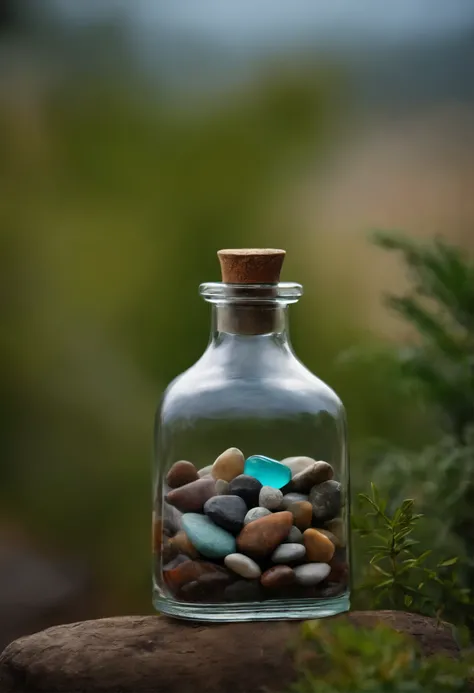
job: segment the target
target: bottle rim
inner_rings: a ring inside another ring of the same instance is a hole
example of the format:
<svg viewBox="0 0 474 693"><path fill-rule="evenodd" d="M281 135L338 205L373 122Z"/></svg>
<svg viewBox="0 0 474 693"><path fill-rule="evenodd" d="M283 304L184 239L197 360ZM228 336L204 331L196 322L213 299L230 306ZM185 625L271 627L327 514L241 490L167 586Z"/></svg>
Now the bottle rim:
<svg viewBox="0 0 474 693"><path fill-rule="evenodd" d="M219 282L207 282L201 284L199 288L200 295L208 302L217 304L222 303L244 303L249 304L254 303L285 304L295 303L303 294L303 288L301 284L290 282L281 282L277 284L234 284Z"/></svg>

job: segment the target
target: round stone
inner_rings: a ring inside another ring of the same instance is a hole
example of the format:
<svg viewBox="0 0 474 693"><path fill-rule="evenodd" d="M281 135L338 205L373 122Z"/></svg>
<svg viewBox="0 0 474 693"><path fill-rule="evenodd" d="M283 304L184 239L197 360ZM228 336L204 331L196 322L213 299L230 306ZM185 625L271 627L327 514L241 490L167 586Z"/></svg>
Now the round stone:
<svg viewBox="0 0 474 693"><path fill-rule="evenodd" d="M263 486L260 491L259 496L259 506L265 508L272 511L276 510L280 507L282 502L283 496L282 492L278 489L268 486Z"/></svg>
<svg viewBox="0 0 474 693"><path fill-rule="evenodd" d="M226 481L222 479L218 479L215 486L217 495L227 495L229 492L229 482Z"/></svg>
<svg viewBox="0 0 474 693"><path fill-rule="evenodd" d="M292 585L295 581L296 577L293 569L286 565L278 565L269 569L262 574L260 581L263 587L270 589L276 589Z"/></svg>
<svg viewBox="0 0 474 693"><path fill-rule="evenodd" d="M294 456L283 459L281 463L289 468L293 477L308 467L312 465L315 461L314 459L306 456Z"/></svg>
<svg viewBox="0 0 474 693"><path fill-rule="evenodd" d="M335 518L325 523L325 528L335 536L337 540L337 544L335 545L339 548L342 548L346 546L346 535L345 524L341 518Z"/></svg>
<svg viewBox="0 0 474 693"><path fill-rule="evenodd" d="M211 475L213 465L208 465L202 468L203 469L198 470L198 475L200 478Z"/></svg>
<svg viewBox="0 0 474 693"><path fill-rule="evenodd" d="M331 569L330 566L324 563L308 563L295 567L294 571L297 584L304 586L312 586L317 584L324 580L329 574Z"/></svg>
<svg viewBox="0 0 474 693"><path fill-rule="evenodd" d="M251 522L260 518L271 514L271 511L266 508L260 507L256 507L249 510L246 515L244 519L244 526Z"/></svg>
<svg viewBox="0 0 474 693"><path fill-rule="evenodd" d="M194 513L201 512L206 501L210 498L215 495L215 480L210 476L204 477L180 487L172 490L167 494L165 498L167 502L177 508L180 512L185 513L189 512Z"/></svg>
<svg viewBox="0 0 474 693"><path fill-rule="evenodd" d="M311 503L308 501L298 501L293 503L288 506L288 510L292 513L294 519L294 523L297 528L303 531L311 526L313 509Z"/></svg>
<svg viewBox="0 0 474 693"><path fill-rule="evenodd" d="M259 601L261 600L263 591L259 579L251 580L244 580L239 580L227 587L224 594L226 601L233 602L240 602Z"/></svg>
<svg viewBox="0 0 474 693"><path fill-rule="evenodd" d="M224 560L226 567L242 577L249 579L254 579L260 577L261 573L261 570L257 563L247 556L239 553L235 553L233 554L229 554Z"/></svg>
<svg viewBox="0 0 474 693"><path fill-rule="evenodd" d="M169 470L166 477L166 482L170 488L175 489L198 479L198 473L194 465L190 462L182 460L184 461L179 461L173 464Z"/></svg>
<svg viewBox="0 0 474 693"><path fill-rule="evenodd" d="M300 529L299 529L295 526L293 526L290 531L287 538L286 537L285 543L303 543L303 534Z"/></svg>
<svg viewBox="0 0 474 693"><path fill-rule="evenodd" d="M310 528L303 533L304 545L306 548L307 559L312 562L330 563L328 562L334 557L335 547L330 539L316 529Z"/></svg>
<svg viewBox="0 0 474 693"><path fill-rule="evenodd" d="M305 494L310 492L311 488L315 485L325 482L333 478L334 471L331 465L324 461L317 461L308 466L297 474L292 477L291 486L291 491Z"/></svg>
<svg viewBox="0 0 474 693"><path fill-rule="evenodd" d="M212 476L216 479L221 479L229 482L236 477L243 474L245 461L243 453L238 448L232 447L223 452L215 461L212 467Z"/></svg>
<svg viewBox="0 0 474 693"><path fill-rule="evenodd" d="M341 487L340 483L334 480L329 480L315 486L311 490L309 498L313 508L313 515L316 520L326 522L336 517L340 511L341 505Z"/></svg>
<svg viewBox="0 0 474 693"><path fill-rule="evenodd" d="M309 496L305 494L302 494L290 492L283 495L282 503L281 505L282 509L287 509L292 503L304 501L308 501Z"/></svg>
<svg viewBox="0 0 474 693"><path fill-rule="evenodd" d="M277 461L262 455L254 455L245 460L244 474L254 477L260 481L262 485L279 489L287 485L291 479L291 471L284 465Z"/></svg>
<svg viewBox="0 0 474 693"><path fill-rule="evenodd" d="M223 558L227 555L235 552L236 546L234 537L228 532L215 524L209 517L195 513L188 513L183 515L182 522L184 530L194 547L203 555L209 558Z"/></svg>
<svg viewBox="0 0 474 693"><path fill-rule="evenodd" d="M262 487L262 483L252 476L245 475L240 475L233 479L229 484L229 493L241 497L244 501L249 509L258 506L258 501L260 490Z"/></svg>
<svg viewBox="0 0 474 693"><path fill-rule="evenodd" d="M215 524L233 534L238 534L242 527L247 511L247 507L243 499L238 496L232 495L223 495L210 498L204 505L204 512Z"/></svg>
<svg viewBox="0 0 474 693"><path fill-rule="evenodd" d="M300 543L283 543L272 553L271 560L275 563L287 564L302 560L307 552L305 546Z"/></svg>
<svg viewBox="0 0 474 693"><path fill-rule="evenodd" d="M261 557L269 555L285 540L289 533L292 526L292 522L293 518L290 512L285 511L271 514L251 522L244 526L237 539L237 545L240 552L252 556Z"/></svg>
<svg viewBox="0 0 474 693"><path fill-rule="evenodd" d="M199 555L197 549L194 547L186 533L181 529L174 537L169 540L170 545L179 553L186 555L192 558L198 558Z"/></svg>

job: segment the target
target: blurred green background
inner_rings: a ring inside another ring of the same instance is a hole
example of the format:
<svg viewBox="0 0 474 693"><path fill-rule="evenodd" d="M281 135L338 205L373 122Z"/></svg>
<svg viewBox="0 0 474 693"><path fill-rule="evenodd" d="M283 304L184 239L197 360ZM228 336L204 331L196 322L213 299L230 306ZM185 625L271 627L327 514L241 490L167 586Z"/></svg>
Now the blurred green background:
<svg viewBox="0 0 474 693"><path fill-rule="evenodd" d="M331 3L321 3L319 9L298 1L289 17L284 2L254 10L249 2L231 10L206 0L197 14L190 3L175 9L162 2L0 2L0 273L2 312L0 351L2 456L0 470L0 643L59 621L150 610L150 473L154 408L166 384L200 356L208 340L209 310L197 295L199 282L219 279L216 251L221 247L274 246L288 249L283 279L303 282L306 296L291 311L292 341L301 360L336 390L347 405L356 490L369 481L359 449L375 436L414 450L437 436L431 415L394 378L390 358L346 359L346 350L397 344L411 337L382 307L381 292L404 288L404 276L396 260L369 245L366 233L373 228L398 228L422 238L439 232L468 248L472 241L474 164L467 145L473 142L472 82L466 77L473 62L474 8L467 3L437 4L429 17L418 0L419 15L402 2L390 22L367 1L357 22L329 17Z"/></svg>

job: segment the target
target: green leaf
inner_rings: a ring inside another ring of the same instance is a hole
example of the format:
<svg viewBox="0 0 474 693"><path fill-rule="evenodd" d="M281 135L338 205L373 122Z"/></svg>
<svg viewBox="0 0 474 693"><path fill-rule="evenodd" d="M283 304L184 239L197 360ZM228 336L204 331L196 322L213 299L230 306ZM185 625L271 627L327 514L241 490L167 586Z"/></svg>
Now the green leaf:
<svg viewBox="0 0 474 693"><path fill-rule="evenodd" d="M454 558L444 560L440 563L438 563L438 567L445 567L453 565L457 563L459 559L458 557L452 557Z"/></svg>
<svg viewBox="0 0 474 693"><path fill-rule="evenodd" d="M405 595L404 598L404 603L406 607L410 607L412 605L413 601L413 597L409 595Z"/></svg>

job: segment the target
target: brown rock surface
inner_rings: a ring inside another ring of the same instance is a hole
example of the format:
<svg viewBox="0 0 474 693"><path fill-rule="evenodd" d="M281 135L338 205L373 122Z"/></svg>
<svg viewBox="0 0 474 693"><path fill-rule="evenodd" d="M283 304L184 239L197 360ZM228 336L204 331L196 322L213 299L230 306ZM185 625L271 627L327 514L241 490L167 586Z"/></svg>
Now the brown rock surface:
<svg viewBox="0 0 474 693"><path fill-rule="evenodd" d="M295 638L299 628L298 622L283 621L212 625L179 621L157 616L130 616L69 624L55 627L18 640L9 645L0 658L0 692L5 693L175 693L242 693L279 692L286 689L294 679L293 659L287 644ZM382 611L378 612L356 612L336 617L346 619L357 625L369 628L380 622L411 635L418 641L426 655L441 652L456 656L458 651L450 626L425 617L403 612Z"/></svg>
<svg viewBox="0 0 474 693"><path fill-rule="evenodd" d="M166 501L183 513L188 512L202 512L205 502L210 498L215 495L215 480L211 477L203 477L170 491L166 497Z"/></svg>

